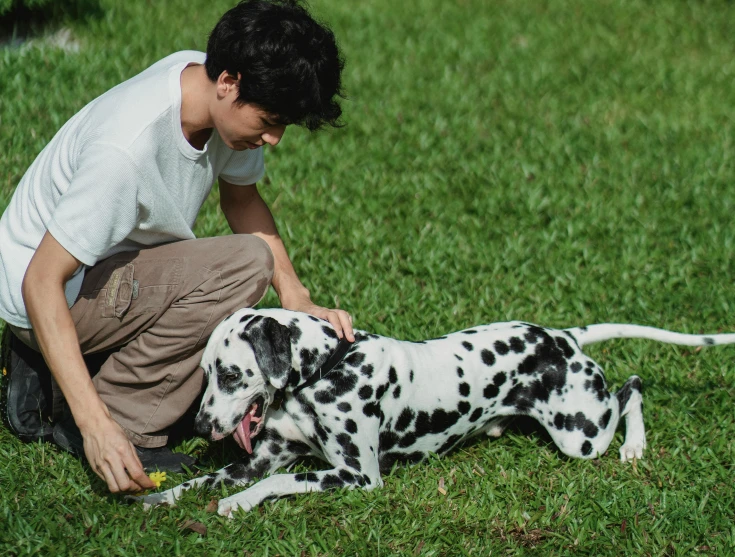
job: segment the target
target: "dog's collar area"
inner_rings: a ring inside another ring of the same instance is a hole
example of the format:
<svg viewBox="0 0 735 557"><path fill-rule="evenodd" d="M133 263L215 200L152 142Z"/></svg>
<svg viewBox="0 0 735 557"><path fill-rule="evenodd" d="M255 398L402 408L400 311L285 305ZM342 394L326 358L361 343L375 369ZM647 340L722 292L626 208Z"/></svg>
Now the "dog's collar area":
<svg viewBox="0 0 735 557"><path fill-rule="evenodd" d="M348 341L344 336L339 342L335 350L332 354L316 373L315 373L304 383L295 388L293 392L294 396L304 389L312 386L331 371L335 367L341 362L347 353L357 341L353 342Z"/></svg>

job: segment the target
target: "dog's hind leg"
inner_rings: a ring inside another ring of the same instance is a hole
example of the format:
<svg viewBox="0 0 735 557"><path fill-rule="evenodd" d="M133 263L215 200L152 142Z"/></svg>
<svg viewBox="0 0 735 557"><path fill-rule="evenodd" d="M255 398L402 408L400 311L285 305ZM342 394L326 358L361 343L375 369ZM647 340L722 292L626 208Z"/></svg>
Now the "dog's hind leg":
<svg viewBox="0 0 735 557"><path fill-rule="evenodd" d="M643 451L646 447L646 440L642 409L641 379L632 375L615 396L619 405L621 417L625 417L625 440L620 449L620 457L622 462L642 458Z"/></svg>

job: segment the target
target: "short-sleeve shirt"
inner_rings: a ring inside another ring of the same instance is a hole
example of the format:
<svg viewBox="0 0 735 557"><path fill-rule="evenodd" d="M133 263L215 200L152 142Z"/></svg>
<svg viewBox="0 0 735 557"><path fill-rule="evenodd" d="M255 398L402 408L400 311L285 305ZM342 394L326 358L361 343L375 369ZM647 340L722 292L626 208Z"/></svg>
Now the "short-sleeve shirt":
<svg viewBox="0 0 735 557"><path fill-rule="evenodd" d="M0 221L0 318L17 327L31 328L21 294L22 281L30 261L46 230L82 265L65 286L66 298L70 308L78 295L86 267L117 253L195 237L192 230L198 213L218 176L235 185L252 185L264 176L263 149L235 151L225 145L215 129L202 150L191 147L181 130L181 71L191 63L204 63L205 54L197 51L183 51L168 56L92 101L66 123L39 155L23 177Z"/></svg>

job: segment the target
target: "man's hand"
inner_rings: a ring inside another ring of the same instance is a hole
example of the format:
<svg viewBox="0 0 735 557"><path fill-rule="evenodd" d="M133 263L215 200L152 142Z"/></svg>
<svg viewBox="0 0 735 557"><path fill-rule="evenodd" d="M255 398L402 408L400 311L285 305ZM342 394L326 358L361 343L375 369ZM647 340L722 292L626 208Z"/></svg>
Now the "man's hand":
<svg viewBox="0 0 735 557"><path fill-rule="evenodd" d="M330 309L316 305L309 298L292 304L283 303L283 308L286 309L303 312L328 321L334 328L340 338L346 337L348 341L354 342L355 338L352 326L352 316L344 310L338 309Z"/></svg>
<svg viewBox="0 0 735 557"><path fill-rule="evenodd" d="M108 417L97 421L92 425L79 429L84 439L84 450L88 461L93 471L106 483L111 493L126 492L137 492L156 487L154 483L145 473L133 445L119 426L112 418Z"/></svg>

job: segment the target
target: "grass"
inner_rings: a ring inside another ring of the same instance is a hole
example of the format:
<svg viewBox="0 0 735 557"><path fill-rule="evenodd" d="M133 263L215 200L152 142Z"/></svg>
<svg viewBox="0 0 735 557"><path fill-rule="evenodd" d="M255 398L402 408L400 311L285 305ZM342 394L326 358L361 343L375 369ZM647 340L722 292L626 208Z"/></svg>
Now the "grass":
<svg viewBox="0 0 735 557"><path fill-rule="evenodd" d="M344 2L313 0L314 11L333 25L347 58L345 128L315 135L289 129L282 144L267 153L268 175L262 185L297 269L318 303L349 308L359 328L404 339L424 339L479 323L517 318L557 327L609 321L642 323L688 332L733 330L734 151L735 5L724 1L516 1L450 0ZM592 346L587 352L603 366L613 389L634 373L642 376L649 448L645 459L633 465L618 463L619 433L607 454L593 461L563 459L539 429L524 423L499 439L466 446L445 458L391 472L378 492L335 492L277 500L230 522L206 511L210 493L187 493L179 506L145 512L110 495L83 464L47 444L24 445L0 428L0 553L12 555L527 555L731 555L735 550L735 493L733 489L735 353L729 346L699 351L630 340ZM102 16L69 24L79 50L70 52L43 45L0 51L0 209L7 205L15 184L58 127L92 98L174 50L204 47L208 31L229 3L224 1L104 2ZM185 439L181 449L199 454L208 471L227 463L232 447ZM196 224L200 237L228 233L214 192ZM190 520L206 526L206 536L188 528ZM272 292L263 304L278 305ZM444 477L446 496L436 489Z"/></svg>

